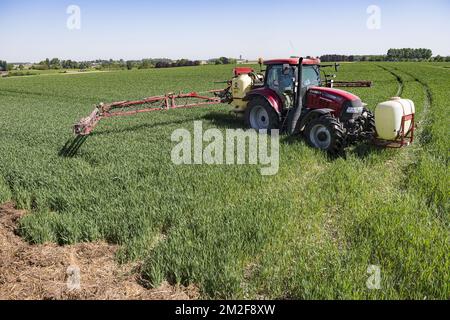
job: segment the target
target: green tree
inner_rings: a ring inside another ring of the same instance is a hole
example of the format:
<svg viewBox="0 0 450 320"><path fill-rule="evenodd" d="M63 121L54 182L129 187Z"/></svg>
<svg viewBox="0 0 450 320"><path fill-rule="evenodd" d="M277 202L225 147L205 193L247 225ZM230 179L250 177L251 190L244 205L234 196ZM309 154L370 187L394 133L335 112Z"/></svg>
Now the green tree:
<svg viewBox="0 0 450 320"><path fill-rule="evenodd" d="M85 70L89 68L90 66L91 65L87 62L82 62L78 64L79 63L75 62L77 64L77 68L81 70Z"/></svg>
<svg viewBox="0 0 450 320"><path fill-rule="evenodd" d="M50 67L54 69L60 69L61 67L61 63L59 59L58 58L54 58L48 63L50 63Z"/></svg>
<svg viewBox="0 0 450 320"><path fill-rule="evenodd" d="M48 70L50 67L50 60L48 58L45 60L41 61L36 65L33 66L33 69L40 70Z"/></svg>
<svg viewBox="0 0 450 320"><path fill-rule="evenodd" d="M220 57L219 59L221 62L221 64L228 64L230 63L229 58L225 57Z"/></svg>
<svg viewBox="0 0 450 320"><path fill-rule="evenodd" d="M424 48L420 48L416 49L410 48L394 49L392 48L388 50L387 55L387 60L390 61L397 61L420 60L429 60L432 56L432 51L429 49Z"/></svg>
<svg viewBox="0 0 450 320"><path fill-rule="evenodd" d="M432 54L432 50L428 49L425 49L424 56L425 54L425 59L429 59L431 58L433 53Z"/></svg>
<svg viewBox="0 0 450 320"><path fill-rule="evenodd" d="M152 61L149 59L143 59L139 68L142 69L147 69L152 67L153 65L152 66Z"/></svg>

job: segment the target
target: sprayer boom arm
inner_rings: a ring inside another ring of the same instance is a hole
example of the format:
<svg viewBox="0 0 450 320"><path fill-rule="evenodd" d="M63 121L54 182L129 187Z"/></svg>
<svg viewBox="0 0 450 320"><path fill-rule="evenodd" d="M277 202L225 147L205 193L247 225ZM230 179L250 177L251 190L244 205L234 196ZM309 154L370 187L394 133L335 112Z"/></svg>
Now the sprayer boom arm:
<svg viewBox="0 0 450 320"><path fill-rule="evenodd" d="M140 113L186 108L209 106L224 103L224 98L229 88L222 90L209 90L201 94L196 92L175 94L171 93L161 96L150 97L140 100L115 102L108 104L99 103L88 117L82 119L74 125L73 130L75 135L81 136L85 136L90 134L101 119L112 117L134 115Z"/></svg>

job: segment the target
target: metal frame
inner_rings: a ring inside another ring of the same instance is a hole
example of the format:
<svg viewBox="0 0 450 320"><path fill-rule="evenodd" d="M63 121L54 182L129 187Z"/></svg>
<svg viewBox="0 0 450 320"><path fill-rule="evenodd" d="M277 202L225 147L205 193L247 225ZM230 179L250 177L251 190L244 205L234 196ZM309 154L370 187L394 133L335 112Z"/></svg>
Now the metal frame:
<svg viewBox="0 0 450 320"><path fill-rule="evenodd" d="M335 87L351 87L349 88L356 87L366 87L371 88L372 86L372 82L370 81L336 81L332 79L326 79L326 87L334 88Z"/></svg>
<svg viewBox="0 0 450 320"><path fill-rule="evenodd" d="M160 111L172 109L178 109L208 106L222 104L222 98L217 95L225 90L210 90L201 94L196 92L175 94L171 93L161 96L150 97L140 100L115 102L108 104L99 104L88 117L82 119L74 125L73 130L75 135L81 136L85 136L90 134L101 120L107 118L119 116L124 116L135 115L141 113ZM180 104L178 100L183 100L184 103Z"/></svg>
<svg viewBox="0 0 450 320"><path fill-rule="evenodd" d="M414 135L416 127L415 122L415 116L416 115L412 114L402 116L401 124L401 128L397 139L392 141L375 138L374 143L379 146L390 148L401 148L405 146L408 146L413 143L414 139ZM405 133L405 125L406 121L411 121L411 127L409 131Z"/></svg>

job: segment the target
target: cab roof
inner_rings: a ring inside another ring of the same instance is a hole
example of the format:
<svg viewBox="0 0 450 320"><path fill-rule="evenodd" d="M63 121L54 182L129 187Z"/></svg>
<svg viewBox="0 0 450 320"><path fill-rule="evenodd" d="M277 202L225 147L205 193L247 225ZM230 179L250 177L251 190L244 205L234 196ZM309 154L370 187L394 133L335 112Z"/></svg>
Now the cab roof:
<svg viewBox="0 0 450 320"><path fill-rule="evenodd" d="M299 58L289 58L287 59L276 59L264 61L264 65L277 65L281 64L298 65L299 61ZM302 65L318 65L321 63L320 59L316 58L318 59L303 59L303 61Z"/></svg>

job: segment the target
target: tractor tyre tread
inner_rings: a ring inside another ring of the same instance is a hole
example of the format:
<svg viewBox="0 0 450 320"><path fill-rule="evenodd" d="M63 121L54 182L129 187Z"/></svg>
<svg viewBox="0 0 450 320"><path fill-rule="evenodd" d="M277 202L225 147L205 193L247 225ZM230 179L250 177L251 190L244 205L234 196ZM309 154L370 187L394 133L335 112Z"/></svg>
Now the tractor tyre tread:
<svg viewBox="0 0 450 320"><path fill-rule="evenodd" d="M364 130L372 134L375 134L376 132L375 118L373 113L369 110L365 109L364 111L366 111L368 116L367 117L367 121Z"/></svg>
<svg viewBox="0 0 450 320"><path fill-rule="evenodd" d="M326 150L330 156L341 156L345 155L345 146L346 148L345 139L345 133L343 125L340 121L330 114L327 114L322 116L315 118L310 121L305 128L304 133L305 138L309 146L316 148L316 147L310 139L310 131L315 124L321 124L325 126L329 129L331 136L331 141L330 145Z"/></svg>

